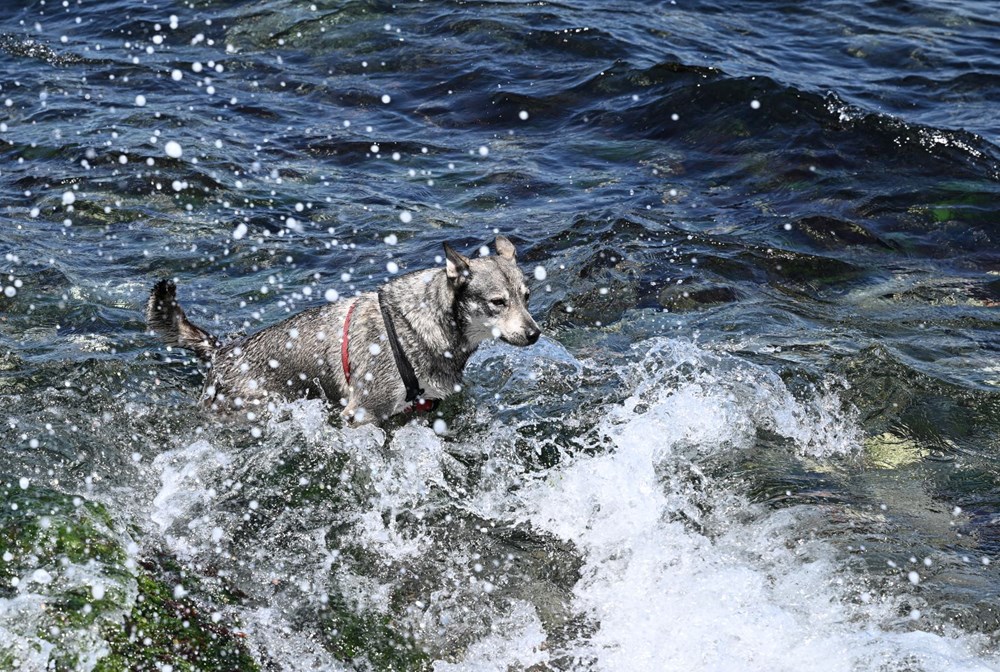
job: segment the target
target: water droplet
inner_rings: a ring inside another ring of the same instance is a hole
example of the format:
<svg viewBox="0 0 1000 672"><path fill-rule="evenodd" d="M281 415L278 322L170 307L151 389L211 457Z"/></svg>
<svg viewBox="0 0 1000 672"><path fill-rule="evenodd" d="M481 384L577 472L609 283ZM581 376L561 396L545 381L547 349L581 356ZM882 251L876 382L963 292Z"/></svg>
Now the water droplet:
<svg viewBox="0 0 1000 672"><path fill-rule="evenodd" d="M166 143L164 148L167 155L172 158L179 159L182 155L183 151L181 146L178 142L171 140Z"/></svg>

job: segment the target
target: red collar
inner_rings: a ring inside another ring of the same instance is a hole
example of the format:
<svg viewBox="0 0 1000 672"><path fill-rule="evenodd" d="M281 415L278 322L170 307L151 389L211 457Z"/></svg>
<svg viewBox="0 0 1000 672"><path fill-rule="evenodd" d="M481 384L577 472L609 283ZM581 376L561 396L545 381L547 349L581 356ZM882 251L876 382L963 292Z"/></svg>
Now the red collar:
<svg viewBox="0 0 1000 672"><path fill-rule="evenodd" d="M354 300L349 307L345 319L343 330L341 348L341 357L343 370L347 384L349 385L351 381L351 376L349 358L349 327L352 315L358 300Z"/></svg>

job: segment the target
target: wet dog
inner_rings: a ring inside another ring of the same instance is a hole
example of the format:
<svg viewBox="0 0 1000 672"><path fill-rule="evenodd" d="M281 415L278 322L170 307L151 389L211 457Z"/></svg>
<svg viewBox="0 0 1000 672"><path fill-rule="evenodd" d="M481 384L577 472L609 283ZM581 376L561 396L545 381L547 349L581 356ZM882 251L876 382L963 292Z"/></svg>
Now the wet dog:
<svg viewBox="0 0 1000 672"><path fill-rule="evenodd" d="M506 237L495 238L496 255L469 259L444 243L446 267L408 273L393 280L378 290L310 309L246 337L223 345L205 330L191 323L177 302L175 284L165 280L154 286L146 305L147 326L162 336L169 346L188 349L210 364L202 397L212 406L257 404L276 397L287 399L317 397L341 401L344 417L352 422L380 422L404 410L421 409L460 390L466 362L485 339L496 338L520 347L536 343L541 331L528 311L529 292L517 263L515 247Z"/></svg>

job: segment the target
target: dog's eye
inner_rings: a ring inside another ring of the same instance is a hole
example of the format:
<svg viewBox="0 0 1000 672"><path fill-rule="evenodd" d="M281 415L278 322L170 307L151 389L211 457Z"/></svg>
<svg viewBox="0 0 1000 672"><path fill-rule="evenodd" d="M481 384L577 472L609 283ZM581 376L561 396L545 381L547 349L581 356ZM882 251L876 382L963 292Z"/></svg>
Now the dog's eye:
<svg viewBox="0 0 1000 672"><path fill-rule="evenodd" d="M507 305L507 299L498 297L496 298L490 299L490 303L494 306L499 307L503 307Z"/></svg>

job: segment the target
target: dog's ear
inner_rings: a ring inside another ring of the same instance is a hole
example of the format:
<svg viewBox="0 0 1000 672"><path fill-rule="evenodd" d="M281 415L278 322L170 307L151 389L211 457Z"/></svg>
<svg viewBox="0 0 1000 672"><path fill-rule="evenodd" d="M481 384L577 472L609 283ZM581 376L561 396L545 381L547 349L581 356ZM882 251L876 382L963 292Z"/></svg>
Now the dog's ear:
<svg viewBox="0 0 1000 672"><path fill-rule="evenodd" d="M448 279L457 284L462 284L467 280L470 270L470 260L455 250L445 241L444 248L446 259L446 271Z"/></svg>
<svg viewBox="0 0 1000 672"><path fill-rule="evenodd" d="M516 252L514 245L512 244L510 240L503 236L497 236L495 242L495 247L498 254L502 257L511 260L515 260Z"/></svg>

